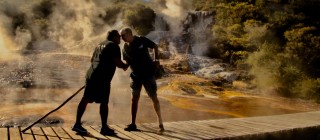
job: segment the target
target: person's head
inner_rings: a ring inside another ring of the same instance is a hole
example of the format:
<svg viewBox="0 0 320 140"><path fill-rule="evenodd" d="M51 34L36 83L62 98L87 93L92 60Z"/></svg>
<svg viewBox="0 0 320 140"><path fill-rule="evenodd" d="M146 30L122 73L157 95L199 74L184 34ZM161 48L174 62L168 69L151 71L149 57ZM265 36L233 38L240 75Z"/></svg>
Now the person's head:
<svg viewBox="0 0 320 140"><path fill-rule="evenodd" d="M132 30L129 28L127 27L120 30L120 32L121 36L124 41L129 43L133 41L133 37Z"/></svg>
<svg viewBox="0 0 320 140"><path fill-rule="evenodd" d="M116 30L110 30L112 31L108 31L107 38L107 40L111 41L117 44L120 44L121 41L120 38L121 37L118 31Z"/></svg>

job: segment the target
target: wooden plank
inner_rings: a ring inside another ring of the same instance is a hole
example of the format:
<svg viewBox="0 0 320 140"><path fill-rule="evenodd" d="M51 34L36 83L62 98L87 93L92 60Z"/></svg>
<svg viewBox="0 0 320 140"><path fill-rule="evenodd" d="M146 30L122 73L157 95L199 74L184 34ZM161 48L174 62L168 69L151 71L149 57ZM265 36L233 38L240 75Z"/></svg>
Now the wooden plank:
<svg viewBox="0 0 320 140"><path fill-rule="evenodd" d="M200 139L200 138L193 136L187 132L184 131L176 128L172 123L166 123L165 121L164 126L166 126L166 132L171 132L171 134L174 133L180 136L185 138L186 139Z"/></svg>
<svg viewBox="0 0 320 140"><path fill-rule="evenodd" d="M243 133L248 135L257 134L263 133L263 131L266 130L258 126L252 126L248 123L239 121L240 120L227 120L229 121L225 120L227 121L223 121L224 124L234 128L234 130L238 130L243 132Z"/></svg>
<svg viewBox="0 0 320 140"><path fill-rule="evenodd" d="M240 128L236 128L231 126L225 125L225 123L223 121L219 120L214 120L216 121L212 121L211 123L207 121L192 121L195 122L198 124L209 127L215 130L212 132L214 132L219 135L220 135L221 138L229 138L238 136L247 135L247 133L242 132L244 131L240 131L239 132Z"/></svg>
<svg viewBox="0 0 320 140"><path fill-rule="evenodd" d="M212 130L207 131L209 130L203 130L203 129L199 127L195 127L197 126L191 124L186 121L184 121L183 124L184 127L196 133L199 133L199 135L203 135L204 136L209 138L207 139L218 138L218 134L217 136Z"/></svg>
<svg viewBox="0 0 320 140"><path fill-rule="evenodd" d="M0 128L0 136L5 139L9 139L8 134L8 128Z"/></svg>
<svg viewBox="0 0 320 140"><path fill-rule="evenodd" d="M147 124L137 124L137 128L138 126L143 132L144 133L147 135L156 139L163 140L171 140L172 138L164 136L164 135L161 134L164 132L159 132L159 129L151 129L150 127L146 127Z"/></svg>
<svg viewBox="0 0 320 140"><path fill-rule="evenodd" d="M221 138L229 138L241 135L244 135L244 133L239 131L239 130L232 128L234 127L227 126L224 124L220 124L217 122L211 125L201 122L192 122L190 123L195 123L195 125L198 125L204 128L207 128L208 132L210 129L214 135L218 135L220 139Z"/></svg>
<svg viewBox="0 0 320 140"><path fill-rule="evenodd" d="M71 128L64 127L60 128L65 131L65 133L74 139L78 139L76 140L81 139L92 140L96 140L96 139L93 135L89 134L85 134L81 135L76 133L76 132L71 130Z"/></svg>
<svg viewBox="0 0 320 140"><path fill-rule="evenodd" d="M23 134L23 132L21 132L22 138L24 140L34 140L33 133L32 135L31 129L26 130ZM27 127L21 127L20 130L22 130L26 128Z"/></svg>
<svg viewBox="0 0 320 140"><path fill-rule="evenodd" d="M143 133L150 136L151 137L155 139L167 140L171 139L170 138L162 136L161 133L163 132L159 132L159 129L155 130L156 129L151 129L147 127L146 127L142 124L137 124L137 127L141 129L139 130L142 130L142 134Z"/></svg>
<svg viewBox="0 0 320 140"><path fill-rule="evenodd" d="M286 116L293 118L298 118L306 120L310 120L313 121L311 120L318 122L320 121L320 111L316 111L318 112L308 112L300 113L290 114L286 114Z"/></svg>
<svg viewBox="0 0 320 140"><path fill-rule="evenodd" d="M263 126L269 129L265 132L268 132L279 131L283 129L284 127L278 125L274 125L269 123L259 121L255 121L247 119L243 119L242 121L248 123L250 123L256 126Z"/></svg>
<svg viewBox="0 0 320 140"><path fill-rule="evenodd" d="M302 119L296 118L296 116L291 116L287 115L289 116L275 117L269 117L274 119L273 120L283 121L284 122L289 124L293 124L295 126L299 124L303 124L301 123L305 124L309 122L310 121L306 119L308 118ZM312 120L311 122L313 122Z"/></svg>
<svg viewBox="0 0 320 140"><path fill-rule="evenodd" d="M231 130L233 130L233 133L238 134L238 135L235 136L243 136L256 134L260 134L262 130L260 128L248 126L248 124L244 123L239 122L241 121L233 120L224 120L222 121L221 121L214 123L215 125L219 124L224 125L230 129Z"/></svg>
<svg viewBox="0 0 320 140"><path fill-rule="evenodd" d="M319 117L320 115L320 111L315 111L317 112L309 112L303 113L307 116L311 116L315 118L313 120L320 122L320 117Z"/></svg>
<svg viewBox="0 0 320 140"><path fill-rule="evenodd" d="M108 138L112 140L117 139L117 140L120 139L130 139L130 137L128 137L125 135L116 131L115 130L116 135L114 136L107 136ZM101 127L102 126L90 126L97 131L99 131L100 133ZM109 127L111 128L113 127L110 127L110 124Z"/></svg>
<svg viewBox="0 0 320 140"><path fill-rule="evenodd" d="M119 130L119 127L115 125L109 125L110 128L116 131L117 135L118 136L123 139L134 139L131 137L139 138L141 138L137 136L126 131L124 131L121 127ZM99 130L101 127L98 127Z"/></svg>
<svg viewBox="0 0 320 140"><path fill-rule="evenodd" d="M212 128L212 129L216 129L213 131L218 134L219 136L220 134L220 137L224 138L228 138L242 135L246 135L248 134L238 130L240 130L240 128L235 127L226 125L222 120L216 120L210 123L207 121L193 121L200 125Z"/></svg>
<svg viewBox="0 0 320 140"><path fill-rule="evenodd" d="M95 138L92 134L88 133L88 134L81 135L84 139L89 140L97 140L96 137Z"/></svg>
<svg viewBox="0 0 320 140"><path fill-rule="evenodd" d="M173 127L172 126L170 123L166 122L164 124L166 131L163 133L177 138L186 139L198 139L200 138L194 137L180 130ZM151 124L154 128L158 128L158 125L156 124Z"/></svg>
<svg viewBox="0 0 320 140"><path fill-rule="evenodd" d="M247 126L249 125L245 122L241 122L240 120L236 119L223 119L218 121L217 121L213 123L210 122L212 121L207 121L204 123L210 124L208 125L213 124L218 125L216 124L224 125L229 128L236 131L240 131L244 135L249 135L253 133L260 133L261 131L261 129L257 127L255 127Z"/></svg>
<svg viewBox="0 0 320 140"><path fill-rule="evenodd" d="M279 130L280 129L275 129L277 128L273 127L266 125L260 125L262 124L258 125L260 124L255 122L250 122L244 121L245 119L241 120L237 120L236 124L238 125L245 126L246 129L247 127L247 129L252 131L255 134L262 134L271 132L275 132Z"/></svg>
<svg viewBox="0 0 320 140"><path fill-rule="evenodd" d="M42 127L42 129L44 133L47 137L49 140L60 140L58 136L56 134L51 127Z"/></svg>
<svg viewBox="0 0 320 140"><path fill-rule="evenodd" d="M97 140L93 135L89 134L87 135L83 135L83 137L87 140Z"/></svg>
<svg viewBox="0 0 320 140"><path fill-rule="evenodd" d="M309 119L309 116L305 116L299 117L301 115L293 116L289 116L289 115L282 118L278 117L273 118L276 120L283 121L289 124L291 124L295 127L297 128L301 127L305 127L314 126L315 123L317 123L317 121L312 121L314 120Z"/></svg>
<svg viewBox="0 0 320 140"><path fill-rule="evenodd" d="M65 127L62 127L63 130L74 139L79 140L83 140L84 139L81 135L77 135L76 132L71 130L71 128L67 127L69 128Z"/></svg>
<svg viewBox="0 0 320 140"><path fill-rule="evenodd" d="M293 125L282 120L278 120L272 117L268 118L253 118L249 120L255 122L267 123L271 125L276 125L280 126L282 130L284 130L291 129L295 127L295 125Z"/></svg>
<svg viewBox="0 0 320 140"><path fill-rule="evenodd" d="M31 129L36 140L47 140L47 139L45 135L42 131L40 127L32 127Z"/></svg>
<svg viewBox="0 0 320 140"><path fill-rule="evenodd" d="M154 139L154 138L150 136L145 134L141 131L131 131L129 132L134 134L137 135L143 139ZM128 126L124 125L121 124L119 125L118 126L124 129L124 128Z"/></svg>
<svg viewBox="0 0 320 140"><path fill-rule="evenodd" d="M70 140L72 138L60 127L52 127L53 131L57 134L59 138L63 140L68 139Z"/></svg>
<svg viewBox="0 0 320 140"><path fill-rule="evenodd" d="M188 123L203 131L205 131L212 134L213 135L219 138L221 138L225 137L225 134L223 134L223 129L225 128L213 127L208 126L210 125L205 125L198 122L193 121L189 121L186 123Z"/></svg>
<svg viewBox="0 0 320 140"><path fill-rule="evenodd" d="M182 135L172 131L168 129L166 125L164 125L165 129L165 131L161 133L161 136L170 137L168 138L175 139L186 139L188 138ZM160 128L158 128L158 124L151 123L146 126L152 129L157 130Z"/></svg>
<svg viewBox="0 0 320 140"><path fill-rule="evenodd" d="M16 128L10 127L9 130L10 139L15 140L20 140L21 138L20 132L19 128Z"/></svg>
<svg viewBox="0 0 320 140"><path fill-rule="evenodd" d="M87 130L95 139L104 140L108 140L110 139L102 135L98 132L89 126L83 126L86 130L87 128Z"/></svg>
<svg viewBox="0 0 320 140"><path fill-rule="evenodd" d="M192 136L195 137L202 139L210 139L211 137L206 135L205 133L199 133L201 132L196 129L193 128L195 127L189 127L186 123L182 122L170 122L170 123L172 126L173 127L181 131L182 132Z"/></svg>
<svg viewBox="0 0 320 140"><path fill-rule="evenodd" d="M137 135L135 134L137 133L132 133L124 130L124 128L120 127L117 125L110 125L111 128L129 137L132 139L143 139L143 138Z"/></svg>
<svg viewBox="0 0 320 140"><path fill-rule="evenodd" d="M264 120L268 119L266 120L270 120L281 121L283 123L287 123L293 121L293 122L300 121L305 124L306 123L310 122L313 123L315 122L313 120L309 120L308 117L309 116L305 116L302 114L288 114L286 115L271 116L267 117L261 117L260 119ZM299 122L298 124L300 124Z"/></svg>
<svg viewBox="0 0 320 140"><path fill-rule="evenodd" d="M215 136L213 132L212 134L212 131L203 130L202 128L198 127L197 126L190 123L188 122L190 121L185 121L183 122L184 126L185 126L189 129L193 131L198 133L198 135L202 135L207 137L209 139L218 138L218 137L216 134ZM175 123L174 121L173 123Z"/></svg>
<svg viewBox="0 0 320 140"><path fill-rule="evenodd" d="M219 138L222 136L218 133L216 133L214 129L209 127L209 126L202 125L197 123L193 123L192 121L186 121L185 123L191 126L192 127L193 127L199 131L202 131L200 132L204 133L213 138Z"/></svg>
<svg viewBox="0 0 320 140"><path fill-rule="evenodd" d="M139 125L137 125L143 128L144 129L149 133L149 131L153 132L154 135L152 136L157 138L160 139L176 140L180 139L182 138L178 138L167 135L165 133L166 129L164 132L159 132L159 128L155 128L149 125L151 124L147 123L144 123ZM153 136L156 135L158 136Z"/></svg>
<svg viewBox="0 0 320 140"><path fill-rule="evenodd" d="M283 129L280 127L278 127L266 124L265 123L255 122L244 120L243 121L245 122L253 125L258 126L261 128L265 128L263 131L263 133L267 133L280 131Z"/></svg>

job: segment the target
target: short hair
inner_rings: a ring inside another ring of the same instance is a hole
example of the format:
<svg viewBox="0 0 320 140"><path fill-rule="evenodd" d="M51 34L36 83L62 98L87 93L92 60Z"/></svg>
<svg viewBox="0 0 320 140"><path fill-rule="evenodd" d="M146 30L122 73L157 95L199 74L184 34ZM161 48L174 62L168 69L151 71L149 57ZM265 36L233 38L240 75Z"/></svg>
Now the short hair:
<svg viewBox="0 0 320 140"><path fill-rule="evenodd" d="M125 34L131 34L132 36L132 29L128 27L126 27L122 29L121 28L120 33L125 32Z"/></svg>
<svg viewBox="0 0 320 140"><path fill-rule="evenodd" d="M119 36L119 32L116 30L110 30L112 31L108 31L107 38L107 40L112 41L113 38L117 36Z"/></svg>

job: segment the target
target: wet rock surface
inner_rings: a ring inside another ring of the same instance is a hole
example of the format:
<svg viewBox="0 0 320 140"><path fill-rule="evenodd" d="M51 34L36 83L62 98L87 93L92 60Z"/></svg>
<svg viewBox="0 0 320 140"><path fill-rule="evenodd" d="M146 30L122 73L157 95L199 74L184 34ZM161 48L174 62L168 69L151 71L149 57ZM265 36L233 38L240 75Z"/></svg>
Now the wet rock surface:
<svg viewBox="0 0 320 140"><path fill-rule="evenodd" d="M203 78L208 79L213 81L219 85L223 85L223 83L227 83L231 84L233 81L245 79L247 76L248 78L248 73L245 71L235 69L234 67L226 63L223 63L221 59L214 59L206 57L187 54L185 55L178 55L174 58L171 60L164 60L164 64L163 64L166 69L167 72L170 73L190 74Z"/></svg>
<svg viewBox="0 0 320 140"><path fill-rule="evenodd" d="M30 125L35 122L43 116L37 116L29 115L31 116L26 116L17 118L13 118L6 120L0 120L0 127L18 127L18 126L22 127L26 127ZM54 126L61 126L64 122L64 120L62 118L58 117L47 117L35 125L37 127Z"/></svg>
<svg viewBox="0 0 320 140"><path fill-rule="evenodd" d="M5 87L12 86L10 87L35 88L64 88L73 87L79 85L79 83L83 81L83 76L89 64L89 57L77 55L64 54L60 53L55 53L49 54L35 54L25 55L22 60L16 61L4 62L0 62L0 86Z"/></svg>

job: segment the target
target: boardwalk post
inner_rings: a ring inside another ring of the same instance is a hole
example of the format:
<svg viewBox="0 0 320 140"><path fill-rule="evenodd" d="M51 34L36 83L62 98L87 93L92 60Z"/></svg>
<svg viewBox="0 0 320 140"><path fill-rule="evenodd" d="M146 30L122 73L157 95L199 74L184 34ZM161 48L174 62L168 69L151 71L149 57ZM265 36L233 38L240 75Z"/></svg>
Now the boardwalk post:
<svg viewBox="0 0 320 140"><path fill-rule="evenodd" d="M79 93L85 86L83 86L71 96L59 106L55 109L51 111L35 122L21 131L24 133L26 132L24 131L26 131L39 122L45 118L52 113L56 111L66 104L66 103Z"/></svg>

